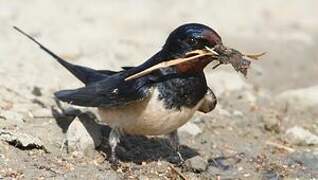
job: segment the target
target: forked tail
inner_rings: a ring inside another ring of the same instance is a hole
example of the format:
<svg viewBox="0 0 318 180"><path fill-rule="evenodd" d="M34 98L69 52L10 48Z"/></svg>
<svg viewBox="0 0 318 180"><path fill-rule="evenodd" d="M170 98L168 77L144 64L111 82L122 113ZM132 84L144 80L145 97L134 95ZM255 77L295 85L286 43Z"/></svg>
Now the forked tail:
<svg viewBox="0 0 318 180"><path fill-rule="evenodd" d="M13 28L31 40L38 45L39 45L40 48L50 55L55 59L63 66L72 73L72 74L86 85L91 83L99 81L108 76L108 75L99 71L89 68L81 66L76 65L69 63L54 53L39 42L30 35L26 33L19 28L15 26L13 26Z"/></svg>

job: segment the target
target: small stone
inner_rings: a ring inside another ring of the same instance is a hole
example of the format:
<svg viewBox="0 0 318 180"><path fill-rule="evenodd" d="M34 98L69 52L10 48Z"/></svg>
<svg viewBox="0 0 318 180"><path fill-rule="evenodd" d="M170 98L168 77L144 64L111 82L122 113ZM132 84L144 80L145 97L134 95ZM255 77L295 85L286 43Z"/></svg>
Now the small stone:
<svg viewBox="0 0 318 180"><path fill-rule="evenodd" d="M197 156L190 158L185 161L185 165L190 168L195 172L201 172L206 171L206 170L208 166L208 162L206 160L199 156Z"/></svg>
<svg viewBox="0 0 318 180"><path fill-rule="evenodd" d="M69 126L67 131L66 133L66 137L68 145L71 151L78 151L88 156L94 156L95 154L95 148L99 146L101 144L102 140L102 136L101 125L95 122L95 119L91 119L90 117L85 115L85 116L81 115L80 117L76 117Z"/></svg>
<svg viewBox="0 0 318 180"><path fill-rule="evenodd" d="M191 122L189 122L187 123L178 129L179 132L185 132L193 136L195 136L203 132L202 131L196 124L195 124Z"/></svg>
<svg viewBox="0 0 318 180"><path fill-rule="evenodd" d="M244 177L247 177L252 176L248 173L243 174Z"/></svg>
<svg viewBox="0 0 318 180"><path fill-rule="evenodd" d="M296 126L292 128L291 128L286 131L286 133L285 137L286 141L292 144L299 145L317 145L318 143L318 136L316 135L315 135L309 131L304 129L301 127Z"/></svg>
<svg viewBox="0 0 318 180"><path fill-rule="evenodd" d="M261 119L264 123L264 129L270 132L280 133L281 129L281 121L280 116L274 113L270 112L266 113L265 113L261 115Z"/></svg>
<svg viewBox="0 0 318 180"><path fill-rule="evenodd" d="M287 107L290 107L304 109L315 107L318 107L318 86L307 87L309 88L300 89L288 90L280 94L276 97L276 101L281 104L282 103L285 105L290 105Z"/></svg>
<svg viewBox="0 0 318 180"><path fill-rule="evenodd" d="M244 116L243 112L236 110L234 110L233 113L233 115L239 117L243 117Z"/></svg>
<svg viewBox="0 0 318 180"><path fill-rule="evenodd" d="M0 140L2 140L11 144L21 149L34 149L34 148L38 149L42 149L46 150L43 143L42 142L39 138L24 133L13 131L4 130L0 130Z"/></svg>
<svg viewBox="0 0 318 180"><path fill-rule="evenodd" d="M279 133L280 131L280 126L277 120L273 118L269 118L271 119L265 119L264 129L271 132Z"/></svg>
<svg viewBox="0 0 318 180"><path fill-rule="evenodd" d="M42 96L41 88L40 88L36 86L35 86L32 91L32 94L35 96Z"/></svg>

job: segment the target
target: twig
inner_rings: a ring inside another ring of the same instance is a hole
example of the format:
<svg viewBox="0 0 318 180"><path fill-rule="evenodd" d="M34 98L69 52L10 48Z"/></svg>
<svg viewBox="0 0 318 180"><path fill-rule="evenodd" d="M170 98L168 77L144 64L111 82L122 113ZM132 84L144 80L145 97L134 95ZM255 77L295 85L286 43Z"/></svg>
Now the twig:
<svg viewBox="0 0 318 180"><path fill-rule="evenodd" d="M253 54L243 54L244 56L249 58L253 60L259 60L259 56L260 57L266 54L266 52L261 52L263 53Z"/></svg>
<svg viewBox="0 0 318 180"><path fill-rule="evenodd" d="M295 150L295 149L282 145L274 142L268 141L267 140L266 145L267 145L275 147L279 149L282 149L287 151L291 153L296 151Z"/></svg>
<svg viewBox="0 0 318 180"><path fill-rule="evenodd" d="M187 57L168 60L165 61L157 64L142 71L135 74L131 75L124 79L127 81L135 79L141 77L150 73L161 68L165 68L179 64L186 62L203 57L208 56L215 57L213 58L218 59L219 56L222 56L222 54L217 53L213 48L205 47L205 49L199 50L195 50L185 54L187 55L185 56ZM253 54L242 54L242 56L244 56L252 60L257 60L266 53L264 51L263 53ZM223 63L221 61L220 64L217 65L212 68L214 69Z"/></svg>
<svg viewBox="0 0 318 180"><path fill-rule="evenodd" d="M197 54L192 56L184 58L179 58L165 61L155 65L145 70L138 73L132 75L126 78L125 77L125 82L126 81L138 78L148 74L158 69L163 68L169 67L172 66L179 64L199 58L206 56L211 56L216 55L210 52L208 52L204 50L195 50L197 51L193 51L187 54L188 55Z"/></svg>
<svg viewBox="0 0 318 180"><path fill-rule="evenodd" d="M184 180L188 180L187 177L180 172L174 167L172 166L174 165L169 165L170 168Z"/></svg>

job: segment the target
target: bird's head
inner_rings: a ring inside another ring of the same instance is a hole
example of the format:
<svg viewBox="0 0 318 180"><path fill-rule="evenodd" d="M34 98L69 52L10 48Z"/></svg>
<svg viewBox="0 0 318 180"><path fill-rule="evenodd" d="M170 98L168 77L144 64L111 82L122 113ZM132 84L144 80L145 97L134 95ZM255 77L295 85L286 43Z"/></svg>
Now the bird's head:
<svg viewBox="0 0 318 180"><path fill-rule="evenodd" d="M205 25L196 23L188 23L190 24L185 24L180 26L177 28L172 32L170 34L166 41L164 46L163 47L164 50L168 51L176 56L181 56L188 52L195 50L202 49L206 48L206 47L210 48L214 48L215 45L222 44L222 40L219 34L211 28Z"/></svg>
<svg viewBox="0 0 318 180"><path fill-rule="evenodd" d="M202 50L208 48L213 49L217 45L223 47L222 42L220 35L215 31L211 28L205 25L196 23L185 24L180 26L170 33L163 47L163 51L168 53L171 58L176 58L185 57L187 53L196 50ZM205 66L211 62L211 58L199 58L198 60L180 64L175 66L177 70L182 73L186 73L201 72Z"/></svg>

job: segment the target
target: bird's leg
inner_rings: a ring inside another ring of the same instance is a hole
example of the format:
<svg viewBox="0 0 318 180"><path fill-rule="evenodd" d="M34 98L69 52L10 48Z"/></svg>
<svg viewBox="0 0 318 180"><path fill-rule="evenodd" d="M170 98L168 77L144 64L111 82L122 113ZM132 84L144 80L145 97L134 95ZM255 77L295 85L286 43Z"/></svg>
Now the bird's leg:
<svg viewBox="0 0 318 180"><path fill-rule="evenodd" d="M81 110L74 108L70 107L66 108L63 107L61 103L58 99L54 98L56 105L56 107L54 106L51 107L51 109L53 116L56 120L58 122L63 122L63 125L59 125L65 132L63 133L66 133L68 127L71 122L82 113ZM65 137L64 136L63 141L61 144L61 148L60 151L62 155L64 148L65 146L68 154L69 151L67 138Z"/></svg>
<svg viewBox="0 0 318 180"><path fill-rule="evenodd" d="M116 156L116 149L117 145L120 141L120 136L121 136L120 132L118 128L112 128L108 138L109 144L111 148L111 156L109 160L111 164L119 164L119 162Z"/></svg>
<svg viewBox="0 0 318 180"><path fill-rule="evenodd" d="M179 150L180 150L180 144L178 135L177 130L174 130L174 131L168 134L168 140L170 144L174 150L177 154L181 163L185 162L184 161L184 159L183 159L181 154Z"/></svg>

